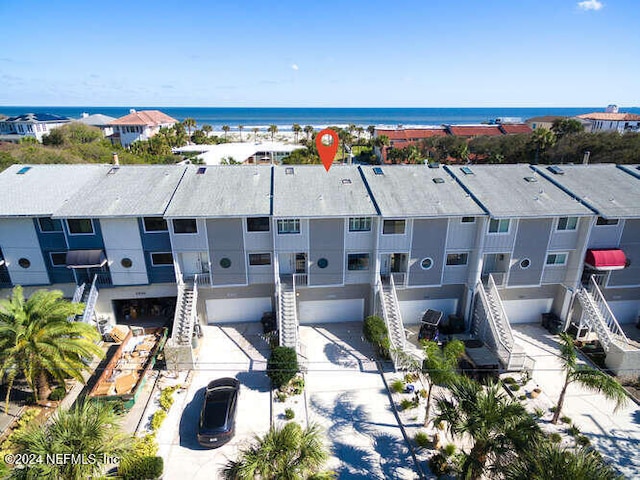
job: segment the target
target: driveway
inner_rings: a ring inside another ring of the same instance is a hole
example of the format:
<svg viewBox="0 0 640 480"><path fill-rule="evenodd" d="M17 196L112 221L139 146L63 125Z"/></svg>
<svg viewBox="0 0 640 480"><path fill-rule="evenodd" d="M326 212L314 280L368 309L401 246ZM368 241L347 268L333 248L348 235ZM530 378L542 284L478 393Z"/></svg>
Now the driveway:
<svg viewBox="0 0 640 480"><path fill-rule="evenodd" d="M374 361L374 351L361 337L362 323L326 324L300 327L300 338L307 358L306 389L308 408L308 421L321 424L324 428L332 449L332 456L326 468L336 471L341 479L409 479L418 478L414 468L414 463L390 404L390 400L381 375Z"/></svg>
<svg viewBox="0 0 640 480"><path fill-rule="evenodd" d="M158 435L159 453L165 460L165 479L201 479L222 478L218 471L231 459L235 459L239 448L250 442L254 434L262 435L269 430L271 413L270 384L265 372L270 349L260 336L262 329L260 322L217 326L205 326L197 364L190 386L185 394L178 396ZM206 449L199 446L196 439L196 430L206 385L212 380L220 377L234 377L241 381L241 387L236 420L236 435L232 441L217 449Z"/></svg>

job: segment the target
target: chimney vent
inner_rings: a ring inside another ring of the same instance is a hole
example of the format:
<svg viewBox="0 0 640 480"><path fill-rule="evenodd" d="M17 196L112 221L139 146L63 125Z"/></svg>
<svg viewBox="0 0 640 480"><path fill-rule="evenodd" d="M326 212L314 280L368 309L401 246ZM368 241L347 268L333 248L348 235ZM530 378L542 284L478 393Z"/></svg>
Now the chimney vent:
<svg viewBox="0 0 640 480"><path fill-rule="evenodd" d="M590 150L589 152L588 150L584 152L583 160L583 164L585 164L585 165L589 163L590 154Z"/></svg>
<svg viewBox="0 0 640 480"><path fill-rule="evenodd" d="M115 152L113 152L113 165L119 166L119 161L118 154Z"/></svg>

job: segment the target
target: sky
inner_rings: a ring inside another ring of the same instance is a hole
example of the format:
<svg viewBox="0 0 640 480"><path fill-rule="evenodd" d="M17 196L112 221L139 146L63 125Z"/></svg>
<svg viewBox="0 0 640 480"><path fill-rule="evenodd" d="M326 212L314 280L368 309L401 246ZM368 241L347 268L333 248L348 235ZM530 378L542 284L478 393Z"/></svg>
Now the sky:
<svg viewBox="0 0 640 480"><path fill-rule="evenodd" d="M0 1L0 22L3 41L0 50L0 106L71 106L356 107L570 107L618 105L622 108L640 106L640 0L379 0L305 1L169 1L105 2L64 0Z"/></svg>

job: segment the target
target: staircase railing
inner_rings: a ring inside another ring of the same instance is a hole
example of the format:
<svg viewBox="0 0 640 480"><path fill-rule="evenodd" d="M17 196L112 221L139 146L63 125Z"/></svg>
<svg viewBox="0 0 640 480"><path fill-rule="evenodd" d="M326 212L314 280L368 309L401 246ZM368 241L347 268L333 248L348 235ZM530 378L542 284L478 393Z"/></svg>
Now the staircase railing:
<svg viewBox="0 0 640 480"><path fill-rule="evenodd" d="M498 317L497 322L500 322L502 329L500 330L505 344L509 346L511 351L513 349L514 341L513 333L512 332L505 309L492 274L489 274L488 279L488 286L491 297L493 298L497 305L498 313Z"/></svg>
<svg viewBox="0 0 640 480"><path fill-rule="evenodd" d="M602 316L609 331L616 337L618 341L627 344L629 343L627 337L610 308L601 290L596 281L595 277L592 275L590 278L588 291L591 293L592 297Z"/></svg>
<svg viewBox="0 0 640 480"><path fill-rule="evenodd" d="M504 367L507 368L509 364L511 353L511 347L506 344L498 331L494 322L493 315L487 294L482 283L478 282L476 289L477 294L476 299L480 299L480 304L476 304L474 311L474 332L483 342L491 347Z"/></svg>
<svg viewBox="0 0 640 480"><path fill-rule="evenodd" d="M308 274L304 273L295 273L297 274L293 274L294 280L295 285L306 286L308 285Z"/></svg>
<svg viewBox="0 0 640 480"><path fill-rule="evenodd" d="M399 348L404 349L406 344L406 337L404 331L404 326L400 316L401 315L400 310L399 303L397 297L394 279L393 274L390 277L390 285L392 301L392 309L396 312L398 320L399 335L400 343Z"/></svg>
<svg viewBox="0 0 640 480"><path fill-rule="evenodd" d="M276 316L277 323L278 329L278 344L281 345L283 344L283 336L282 321L283 315L281 301L281 297L282 291L279 272L279 264L277 252L274 256L274 274L275 294Z"/></svg>
<svg viewBox="0 0 640 480"><path fill-rule="evenodd" d="M95 274L89 292L82 317L82 322L87 323L91 320L95 311L95 306L97 301L98 295L98 290L96 285L98 278L98 274Z"/></svg>
<svg viewBox="0 0 640 480"><path fill-rule="evenodd" d="M394 329L391 324L392 321L389 317L387 308L388 308L383 285L380 274L376 279L375 288L379 301L379 306L382 313L382 317L385 323L387 330L390 343L390 355L395 368L398 369L401 365L401 361L402 357L397 353L404 350L404 342L398 342L393 334Z"/></svg>

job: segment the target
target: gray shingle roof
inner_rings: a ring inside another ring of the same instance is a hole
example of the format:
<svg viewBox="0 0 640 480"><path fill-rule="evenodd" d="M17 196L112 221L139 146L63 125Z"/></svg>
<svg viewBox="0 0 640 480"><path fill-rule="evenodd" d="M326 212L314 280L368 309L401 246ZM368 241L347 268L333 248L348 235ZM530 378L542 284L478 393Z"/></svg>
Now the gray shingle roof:
<svg viewBox="0 0 640 480"><path fill-rule="evenodd" d="M273 215L279 217L313 217L336 216L369 216L378 214L360 174L357 166L349 166L333 165L328 173L321 165L293 166L284 165L274 168L274 186Z"/></svg>
<svg viewBox="0 0 640 480"><path fill-rule="evenodd" d="M568 195L548 180L534 172L529 165L522 164L514 165L471 165L467 167L451 166L446 167L465 187L489 213L492 217L501 218L536 217L579 216L594 214L590 210ZM472 174L465 174L462 168L469 168ZM532 177L535 181L526 181Z"/></svg>
<svg viewBox="0 0 640 480"><path fill-rule="evenodd" d="M33 165L29 167L24 165L12 165L0 174L0 217L15 216L48 216L52 214L90 181L106 171L105 166L90 164L76 165ZM28 168L22 175L17 173Z"/></svg>
<svg viewBox="0 0 640 480"><path fill-rule="evenodd" d="M442 167L436 168L429 168L423 165L395 165L374 167L366 166L360 167L363 173L382 215L386 217L434 217L471 216L484 215L483 211L476 203ZM442 183L435 183L433 179L442 179Z"/></svg>
<svg viewBox="0 0 640 480"><path fill-rule="evenodd" d="M591 164L589 165L559 165L564 174L558 175L552 173L541 165L534 168L578 198L584 203L597 211L599 215L609 218L640 218L640 176L633 176L633 166L627 166L626 171L613 164ZM639 170L634 171L640 175Z"/></svg>
<svg viewBox="0 0 640 480"><path fill-rule="evenodd" d="M270 194L271 190L271 166L205 166L189 165L166 213L167 217L193 218L198 217L253 216L264 216L270 214L271 206ZM203 169L205 173L199 174L197 172Z"/></svg>
<svg viewBox="0 0 640 480"><path fill-rule="evenodd" d="M111 166L104 166L101 174L87 184L54 213L55 217L74 218L85 218L147 216L156 216L163 215L185 170L185 166L167 165L147 165L133 166L129 165L115 168Z"/></svg>

